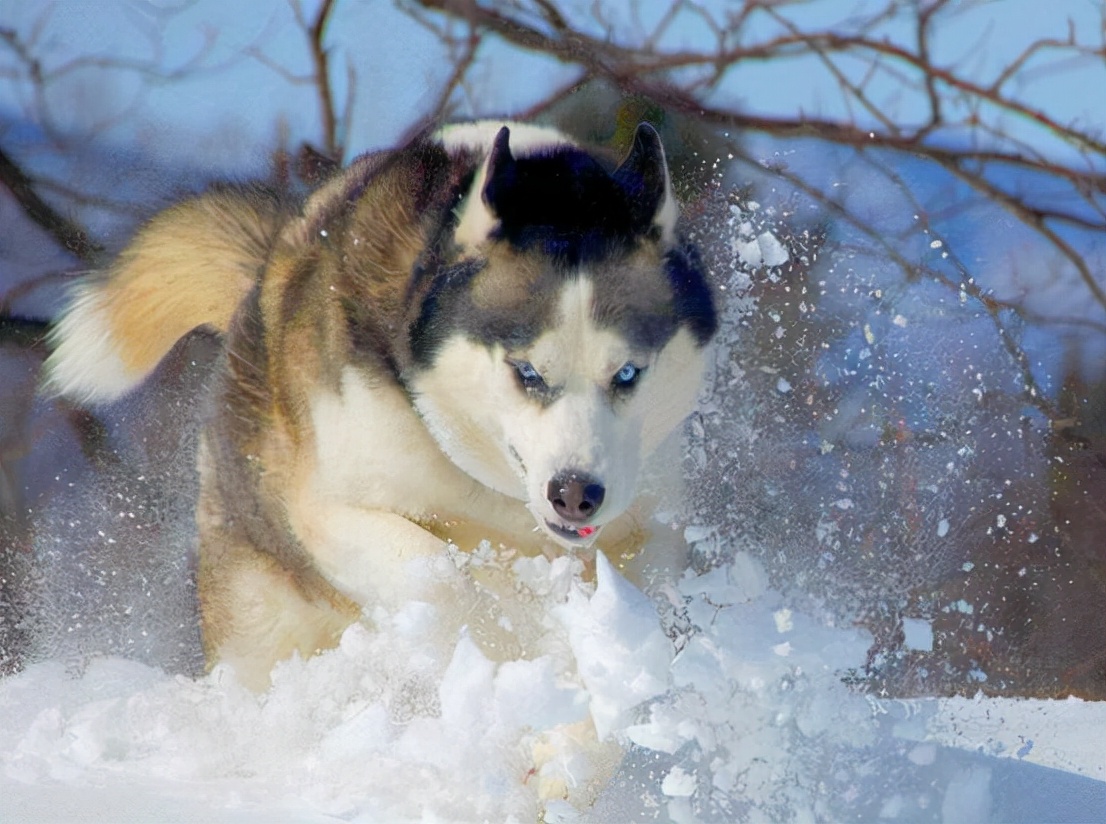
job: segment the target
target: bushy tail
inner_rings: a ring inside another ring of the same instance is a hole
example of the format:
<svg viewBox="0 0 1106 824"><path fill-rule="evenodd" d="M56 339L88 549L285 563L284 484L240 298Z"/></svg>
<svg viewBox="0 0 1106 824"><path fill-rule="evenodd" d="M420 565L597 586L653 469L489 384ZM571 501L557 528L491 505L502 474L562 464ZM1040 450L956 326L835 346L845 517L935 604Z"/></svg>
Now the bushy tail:
<svg viewBox="0 0 1106 824"><path fill-rule="evenodd" d="M70 305L50 333L52 352L45 365L44 391L89 404L117 399L143 381L182 336L202 325L225 332L237 306L253 286L282 222L282 210L276 198L257 190L222 188L164 210L145 225L107 271L90 276L74 288Z"/></svg>

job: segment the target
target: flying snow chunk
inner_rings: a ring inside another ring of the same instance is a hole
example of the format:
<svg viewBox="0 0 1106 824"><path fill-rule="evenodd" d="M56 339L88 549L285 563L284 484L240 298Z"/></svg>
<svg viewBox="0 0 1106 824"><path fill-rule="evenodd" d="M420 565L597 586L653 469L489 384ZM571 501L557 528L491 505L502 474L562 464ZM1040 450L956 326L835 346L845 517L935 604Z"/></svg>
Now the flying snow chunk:
<svg viewBox="0 0 1106 824"><path fill-rule="evenodd" d="M750 269L756 269L760 267L762 262L762 256L759 245L755 239L749 240L743 240L735 239L732 244L732 251L744 265Z"/></svg>
<svg viewBox="0 0 1106 824"><path fill-rule="evenodd" d="M676 765L662 780L661 791L668 797L689 797L693 795L697 788L698 781L695 773L687 771Z"/></svg>
<svg viewBox="0 0 1106 824"><path fill-rule="evenodd" d="M791 610L787 608L782 608L773 613L773 617L777 632L783 634L794 630L793 614Z"/></svg>
<svg viewBox="0 0 1106 824"><path fill-rule="evenodd" d="M578 590L571 592L567 603L557 608L554 613L567 630L571 647L577 661L579 674L591 696L590 709L599 739L603 740L624 721L623 716L630 709L668 690L672 652L671 645L661 626L657 613L647 596L619 575L601 552L596 554L596 589L590 599Z"/></svg>
<svg viewBox="0 0 1106 824"><path fill-rule="evenodd" d="M920 651L933 651L933 633L932 626L928 620L910 618L903 618L904 646L908 649Z"/></svg>
<svg viewBox="0 0 1106 824"><path fill-rule="evenodd" d="M767 231L754 238L748 239L743 238L735 239L732 244L732 250L745 266L751 269L763 267L772 268L780 266L788 262L790 256L786 248L772 233Z"/></svg>
<svg viewBox="0 0 1106 824"><path fill-rule="evenodd" d="M757 238L757 242L760 248L763 264L768 267L775 267L780 266L788 262L789 258L789 254L787 250L783 245L774 235L769 232L764 232Z"/></svg>

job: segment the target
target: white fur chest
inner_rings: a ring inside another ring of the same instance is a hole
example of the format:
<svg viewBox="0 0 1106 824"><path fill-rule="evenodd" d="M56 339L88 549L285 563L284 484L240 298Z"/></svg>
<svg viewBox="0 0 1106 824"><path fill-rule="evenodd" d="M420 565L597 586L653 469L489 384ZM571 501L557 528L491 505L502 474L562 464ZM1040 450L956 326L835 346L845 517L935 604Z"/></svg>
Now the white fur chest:
<svg viewBox="0 0 1106 824"><path fill-rule="evenodd" d="M317 396L310 407L314 433L314 470L307 487L320 499L373 509L381 509L416 517L432 515L440 508L449 509L472 494L475 482L456 467L440 450L399 388L383 381L372 381L356 369L346 368L340 393L325 393Z"/></svg>

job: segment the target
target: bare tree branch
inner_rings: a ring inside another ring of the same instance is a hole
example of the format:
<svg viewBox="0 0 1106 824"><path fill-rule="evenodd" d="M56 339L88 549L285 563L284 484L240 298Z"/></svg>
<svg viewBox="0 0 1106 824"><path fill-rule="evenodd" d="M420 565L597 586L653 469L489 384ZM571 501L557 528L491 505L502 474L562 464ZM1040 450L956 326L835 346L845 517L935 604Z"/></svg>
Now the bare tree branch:
<svg viewBox="0 0 1106 824"><path fill-rule="evenodd" d="M475 61L480 46L482 42L474 27L470 26L461 51L454 59L454 66L453 70L439 92L437 100L432 109L432 116L437 120L443 120L447 118L451 98L456 90L462 86L466 76Z"/></svg>
<svg viewBox="0 0 1106 824"><path fill-rule="evenodd" d="M4 72L15 79L26 78L33 102L33 119L57 142L64 143L63 130L58 127L47 89L71 75L90 70L125 73L142 77L150 84L168 83L226 70L242 57L235 55L224 61L213 62L209 60L216 44L217 32L209 28L201 29L202 41L190 55L170 66L164 65L164 44L150 32L144 31L151 44L150 57L138 58L107 53L83 54L52 64L38 53L48 49L40 43L54 6L49 5L24 37L10 27L0 27L0 42L16 60L14 66ZM143 87L125 106L107 115L102 122L87 128L86 132L95 132L120 122L139 109L148 89ZM188 3L175 7L164 7L156 11L160 27L169 18L188 8Z"/></svg>
<svg viewBox="0 0 1106 824"><path fill-rule="evenodd" d="M38 195L31 180L4 150L0 147L0 182L10 191L29 218L41 227L57 241L59 245L84 262L89 263L104 249L101 245L91 240L87 231L55 210Z"/></svg>
<svg viewBox="0 0 1106 824"><path fill-rule="evenodd" d="M335 110L330 74L329 51L325 44L325 33L335 6L334 0L323 0L314 18L307 29L314 68L314 79L317 86L323 132L323 143L325 151L336 159L342 157L343 149L338 143L338 116ZM296 17L302 26L306 24L301 7L297 1L294 6Z"/></svg>
<svg viewBox="0 0 1106 824"><path fill-rule="evenodd" d="M991 82L980 81L933 62L929 40L936 19L951 6L944 0L919 5L914 18L915 42L914 50L876 34L876 24L897 14L893 3L849 31L804 30L784 14L789 4L747 0L727 20L731 34L756 14L765 15L779 27L780 34L750 42L723 36L713 48L661 50L659 33L645 37L638 48L619 43L608 31L599 36L576 26L547 2L477 2L473 0L404 0L422 8L465 21L477 29L520 48L546 54L583 70L572 86L592 80L605 80L627 93L643 95L665 108L727 129L760 132L786 138L815 137L845 146L883 148L931 160L1004 209L1051 244L1071 263L1093 299L1106 310L1106 293L1086 262L1057 229L1058 225L1099 232L1106 230L1106 211L1100 195L1106 194L1106 143L1096 133L1065 123L1005 91L1031 57L1049 50L1063 50L1065 57L1101 60L1106 58L1106 45L1080 45L1070 28L1067 40L1043 39L1025 48ZM776 117L754 114L721 104L704 93L738 64L788 59L804 55L815 55L841 88L876 124L874 128L851 120L805 116ZM894 78L905 92L920 91L927 101L928 117L910 126L888 115L866 90L868 77L857 83L837 61L846 58L868 62L870 69ZM1038 149L996 128L982 116L985 110L1031 122L1044 134L1076 149L1087 159L1080 165L1045 158ZM1042 206L1027 195L999 185L993 174L1004 167L1044 174L1071 187L1074 199L1063 206ZM710 16L698 5L674 2L657 27L661 34L673 24L673 16L692 8L698 16ZM955 133L989 137L986 143L955 144L948 139ZM688 81L683 73L696 68L708 69L707 76ZM951 99L963 114L950 121L947 104ZM1081 200L1084 211L1073 208Z"/></svg>

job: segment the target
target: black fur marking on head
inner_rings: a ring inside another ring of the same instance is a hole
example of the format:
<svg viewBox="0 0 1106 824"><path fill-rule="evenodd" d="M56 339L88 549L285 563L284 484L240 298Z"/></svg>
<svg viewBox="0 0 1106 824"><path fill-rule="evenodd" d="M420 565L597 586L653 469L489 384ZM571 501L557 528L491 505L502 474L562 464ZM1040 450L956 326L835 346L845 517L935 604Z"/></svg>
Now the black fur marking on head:
<svg viewBox="0 0 1106 824"><path fill-rule="evenodd" d="M658 351L668 342L678 329L678 319L668 312L635 312L626 312L613 326L635 347L647 351Z"/></svg>
<svg viewBox="0 0 1106 824"><path fill-rule="evenodd" d="M444 200L447 208L439 209L439 218L436 225L430 234L426 247L414 267L406 291L405 302L410 302L414 297L438 271L442 261L449 257L449 245L458 220L456 207L462 202L465 193L471 188L476 168L471 166L450 189L448 195Z"/></svg>
<svg viewBox="0 0 1106 824"><path fill-rule="evenodd" d="M635 240L649 234L664 185L663 155L660 168L660 190L658 195L655 163L647 147L639 149L637 140L627 160L613 175L590 154L571 146L555 146L515 159L509 147L509 128L503 127L497 136L489 160L483 198L499 222L492 237L506 241L521 250L537 248L562 266L577 266L602 259L627 249Z"/></svg>
<svg viewBox="0 0 1106 824"><path fill-rule="evenodd" d="M408 329L408 337L411 354L416 364L426 366L431 362L441 345L455 330L456 314L446 310L448 305L455 304L460 300L459 295L486 264L481 260L466 260L456 265L443 268L437 272L421 302L418 315L411 323Z"/></svg>
<svg viewBox="0 0 1106 824"><path fill-rule="evenodd" d="M433 361L443 343L452 335L460 335L488 347L498 346L508 352L526 348L552 321L556 303L543 298L555 294L564 278L564 273L552 269L532 282L517 296L500 301L487 300L488 284L479 285L479 280L490 264L485 260L468 260L441 269L436 273L417 310L417 316L408 328L409 346L415 367L426 367Z"/></svg>
<svg viewBox="0 0 1106 824"><path fill-rule="evenodd" d="M674 293L674 311L679 322L689 328L700 347L708 343L717 330L718 320L714 297L706 277L699 253L696 247L688 242L667 251L665 258L665 270Z"/></svg>
<svg viewBox="0 0 1106 824"><path fill-rule="evenodd" d="M457 261L449 242L455 213L451 208L414 267L406 299L412 306L405 332L411 367L428 368L450 336L459 335L488 346L499 346L508 351L523 349L555 320L556 301L550 299L584 267L597 280L593 314L597 324L615 329L640 350L657 351L684 325L701 346L711 338L718 324L713 297L696 250L691 245L660 249L654 222L667 194L667 176L661 144L653 128L642 124L625 159L612 174L598 159L572 146L553 146L517 158L511 153L508 127L501 128L487 161L483 198L499 221L490 238L510 245L502 260L495 257ZM452 205L470 180L464 173L446 199ZM516 252L530 261L517 271L519 282L511 280ZM505 277L512 286L505 291L498 286Z"/></svg>
<svg viewBox="0 0 1106 824"><path fill-rule="evenodd" d="M660 137L652 125L642 122L636 129L632 146L627 155L612 176L626 194L634 212L632 219L636 225L650 228L666 194L667 176L666 163Z"/></svg>

